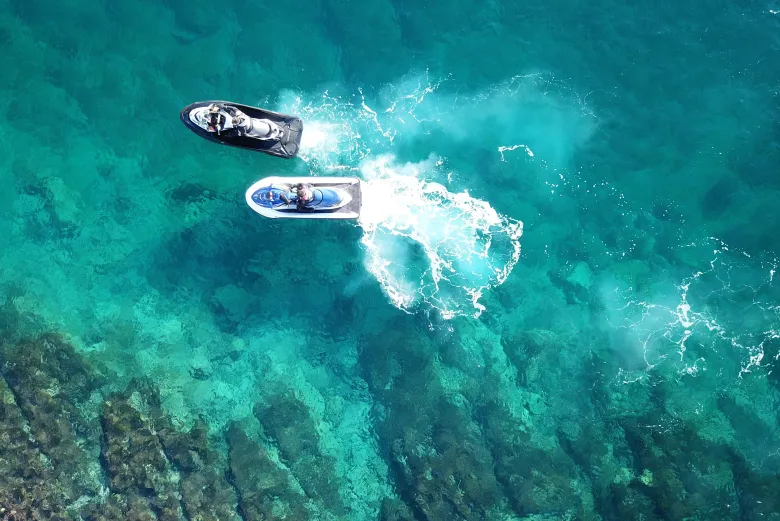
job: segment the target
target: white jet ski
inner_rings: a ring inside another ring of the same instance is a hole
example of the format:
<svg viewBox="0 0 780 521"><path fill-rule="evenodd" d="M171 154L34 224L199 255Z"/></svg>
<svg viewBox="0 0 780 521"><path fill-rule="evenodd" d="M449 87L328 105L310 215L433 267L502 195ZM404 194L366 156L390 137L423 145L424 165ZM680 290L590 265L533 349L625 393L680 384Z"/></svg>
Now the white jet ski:
<svg viewBox="0 0 780 521"><path fill-rule="evenodd" d="M360 179L350 177L282 177L274 176L257 181L246 192L246 203L256 212L268 218L332 219L357 219L360 214L362 201Z"/></svg>

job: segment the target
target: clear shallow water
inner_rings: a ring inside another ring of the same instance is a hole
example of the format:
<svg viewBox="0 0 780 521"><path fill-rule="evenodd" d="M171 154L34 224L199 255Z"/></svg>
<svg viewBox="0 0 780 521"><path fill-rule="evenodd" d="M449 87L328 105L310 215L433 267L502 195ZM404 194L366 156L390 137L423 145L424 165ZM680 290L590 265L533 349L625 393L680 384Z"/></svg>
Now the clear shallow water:
<svg viewBox="0 0 780 521"><path fill-rule="evenodd" d="M235 423L278 455L278 466L303 483L307 467L321 469L336 489L305 489L310 518L393 519L380 509L384 497L397 499L418 519L548 518L597 519L771 519L779 509L772 488L778 473L777 362L780 333L776 268L780 142L779 19L772 4L562 4L343 2L333 6L312 2L283 13L271 4L84 3L8 2L0 10L2 112L7 130L0 137L1 282L4 338L60 330L109 382L99 393L121 388L133 377L147 377L159 387L163 408L184 429L203 416L215 443L227 452L236 438L224 434ZM181 107L197 99L229 99L297 113L307 122L301 160L287 161L214 146L189 133L176 118ZM268 222L243 204L243 190L261 176L309 173L361 176L367 183L370 208L360 223ZM280 440L280 420L307 443ZM293 420L278 412L298 403ZM293 295L292 284L301 284L305 297Z"/></svg>

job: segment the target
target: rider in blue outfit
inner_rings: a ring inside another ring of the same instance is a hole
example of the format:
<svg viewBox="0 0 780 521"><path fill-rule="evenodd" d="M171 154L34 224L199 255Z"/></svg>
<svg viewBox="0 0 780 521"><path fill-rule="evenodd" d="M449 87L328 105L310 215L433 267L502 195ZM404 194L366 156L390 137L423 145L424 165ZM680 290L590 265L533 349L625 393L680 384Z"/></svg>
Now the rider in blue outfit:
<svg viewBox="0 0 780 521"><path fill-rule="evenodd" d="M307 206L314 198L314 194L311 186L303 183L299 183L294 186L282 188L279 194L279 198L286 204L290 204L294 202L299 210L303 210L307 208ZM287 193L293 192L291 198Z"/></svg>
<svg viewBox="0 0 780 521"><path fill-rule="evenodd" d="M308 184L300 183L295 186L297 196L296 200L297 206L299 210L305 209L308 204L314 199L314 194L312 189Z"/></svg>

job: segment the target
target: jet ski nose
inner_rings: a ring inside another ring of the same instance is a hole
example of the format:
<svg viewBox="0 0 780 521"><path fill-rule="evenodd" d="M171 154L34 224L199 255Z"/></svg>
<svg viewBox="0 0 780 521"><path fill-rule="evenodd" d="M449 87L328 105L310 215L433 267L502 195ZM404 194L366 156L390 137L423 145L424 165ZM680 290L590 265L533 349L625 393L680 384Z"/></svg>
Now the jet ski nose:
<svg viewBox="0 0 780 521"><path fill-rule="evenodd" d="M207 128L209 124L207 113L207 108L196 108L190 112L190 119L202 127Z"/></svg>

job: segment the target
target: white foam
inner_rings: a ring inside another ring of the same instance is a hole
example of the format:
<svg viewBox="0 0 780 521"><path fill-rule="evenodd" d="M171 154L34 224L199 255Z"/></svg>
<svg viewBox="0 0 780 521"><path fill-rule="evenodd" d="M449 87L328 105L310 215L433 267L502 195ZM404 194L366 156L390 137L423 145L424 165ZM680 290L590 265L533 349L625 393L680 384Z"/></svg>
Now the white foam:
<svg viewBox="0 0 780 521"><path fill-rule="evenodd" d="M359 222L365 233L362 240L367 252L366 267L377 279L394 305L405 310L414 310L420 304L438 310L445 319L466 314L478 317L484 309L479 300L485 290L503 282L519 259L522 222L501 216L487 202L471 197L467 192L452 193L439 183L425 181L422 174L436 166L436 159L432 157L422 163L397 165L392 154L365 161L362 165L364 209ZM421 251L428 265L421 268L414 263L420 259L409 252L410 248Z"/></svg>
<svg viewBox="0 0 780 521"><path fill-rule="evenodd" d="M721 366L722 360L735 356L740 359L740 370L732 375L739 378L762 367L765 356L765 348L778 338L775 332L780 316L780 306L776 306L778 288L774 281L775 259L757 259L747 253L730 248L720 240L712 238L700 246L702 254L711 240L715 245L708 267L694 272L678 284L673 284L669 294L664 295L660 288L652 303L630 299L624 306L614 309L617 326L629 329L643 342L648 367L640 370L643 374L664 360L669 360L669 352L676 348L680 358L675 367L680 375L695 376L707 370L707 365ZM628 288L625 293L633 296L633 288ZM697 247L695 243L682 247Z"/></svg>
<svg viewBox="0 0 780 521"><path fill-rule="evenodd" d="M328 123L316 122L311 122L306 125L301 142L301 150L305 153L313 155L320 154L325 151L339 148L338 137L339 133L336 125Z"/></svg>
<svg viewBox="0 0 780 521"><path fill-rule="evenodd" d="M414 164L397 164L392 153L399 135L409 139L426 130L425 124L443 128L442 119L447 111L440 112L434 95L439 83L431 83L426 77L406 80L381 92L375 109L360 88L357 94L339 96L324 92L320 97L309 99L293 93L283 94L280 112L298 114L305 121L304 136L299 156L308 162L314 173L348 170L363 179L363 208L359 224L365 232L362 241L366 252L365 267L378 280L391 303L404 311L436 310L445 318L466 315L478 316L484 309L480 299L485 290L503 282L519 259L522 222L499 215L487 202L471 197L467 192L453 193L435 179L450 179L451 172L440 177L445 158L433 156ZM534 154L526 146L526 151L531 158Z"/></svg>
<svg viewBox="0 0 780 521"><path fill-rule="evenodd" d="M498 151L501 156L501 161L506 161L505 157L504 152L509 152L514 151L520 148L524 149L526 153L530 157L534 157L533 151L527 146L523 144L518 144L510 146L499 146Z"/></svg>

